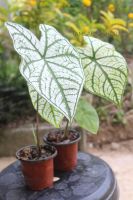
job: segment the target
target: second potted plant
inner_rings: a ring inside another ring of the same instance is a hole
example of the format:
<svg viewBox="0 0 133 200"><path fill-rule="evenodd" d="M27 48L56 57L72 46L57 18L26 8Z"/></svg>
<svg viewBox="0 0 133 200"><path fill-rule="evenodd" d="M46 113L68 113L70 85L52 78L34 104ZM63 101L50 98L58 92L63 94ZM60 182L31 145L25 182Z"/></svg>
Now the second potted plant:
<svg viewBox="0 0 133 200"><path fill-rule="evenodd" d="M98 39L91 37L84 37L86 44L83 48L77 48L79 55L79 59L81 59L83 70L84 68L85 79L84 88L94 94L102 97L106 99L115 103L116 105L121 106L123 93L126 84L127 78L127 65L125 60L123 56L117 52L113 46ZM74 118L79 125L87 130L92 133L96 133L98 129L99 124L98 117L95 110L91 106L84 98L79 98L78 105L74 114L73 118L68 118L65 129L58 129L52 132L51 132L44 136L44 141L48 144L53 145L57 148L58 152L58 156L54 158L55 169L63 171L70 171L76 166L77 162L78 141L80 138L80 134L68 128ZM55 120L56 116L60 115L60 111L56 110ZM35 98L33 101L35 106ZM44 115L41 113L42 117Z"/></svg>

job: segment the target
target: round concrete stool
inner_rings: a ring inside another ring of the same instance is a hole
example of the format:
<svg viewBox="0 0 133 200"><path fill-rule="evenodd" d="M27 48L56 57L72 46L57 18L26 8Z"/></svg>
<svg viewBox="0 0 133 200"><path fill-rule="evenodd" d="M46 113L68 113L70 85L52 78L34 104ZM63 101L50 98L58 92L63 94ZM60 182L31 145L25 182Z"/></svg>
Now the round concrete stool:
<svg viewBox="0 0 133 200"><path fill-rule="evenodd" d="M116 180L114 175L110 167L101 159L90 154L82 153L80 152L78 155L78 165L73 171L69 172L55 172L55 176L60 178L59 181L55 182L53 187L38 192L29 190L25 185L19 161L17 161L5 169L0 173L0 200L118 200L118 189Z"/></svg>

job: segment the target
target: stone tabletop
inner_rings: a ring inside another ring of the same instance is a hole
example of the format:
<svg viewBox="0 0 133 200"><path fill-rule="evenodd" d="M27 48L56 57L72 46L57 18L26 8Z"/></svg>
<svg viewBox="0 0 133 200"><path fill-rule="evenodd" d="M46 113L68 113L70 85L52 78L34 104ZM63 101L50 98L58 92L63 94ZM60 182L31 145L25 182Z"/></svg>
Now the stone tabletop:
<svg viewBox="0 0 133 200"><path fill-rule="evenodd" d="M63 173L55 172L55 177L60 177L59 181L55 182L53 187L39 192L29 190L25 185L19 161L17 161L5 169L0 173L0 200L118 200L118 192L117 187L116 180L112 171L110 167L101 159L90 154L82 153L80 152L78 155L78 164L76 168L72 171Z"/></svg>

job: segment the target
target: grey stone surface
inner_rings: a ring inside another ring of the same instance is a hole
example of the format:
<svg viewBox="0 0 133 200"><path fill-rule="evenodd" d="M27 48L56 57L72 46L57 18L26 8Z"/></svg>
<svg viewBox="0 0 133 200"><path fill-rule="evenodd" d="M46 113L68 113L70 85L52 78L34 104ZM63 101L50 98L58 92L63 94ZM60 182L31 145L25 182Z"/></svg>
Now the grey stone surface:
<svg viewBox="0 0 133 200"><path fill-rule="evenodd" d="M72 171L63 173L55 172L55 176L60 177L60 180L56 182L52 188L46 189L42 191L37 192L35 191L31 191L26 187L23 176L21 172L20 162L18 161L11 165L0 173L0 200L118 200L118 194L116 181L113 173L109 166L102 160L92 155L83 153L78 153L78 164L76 168Z"/></svg>

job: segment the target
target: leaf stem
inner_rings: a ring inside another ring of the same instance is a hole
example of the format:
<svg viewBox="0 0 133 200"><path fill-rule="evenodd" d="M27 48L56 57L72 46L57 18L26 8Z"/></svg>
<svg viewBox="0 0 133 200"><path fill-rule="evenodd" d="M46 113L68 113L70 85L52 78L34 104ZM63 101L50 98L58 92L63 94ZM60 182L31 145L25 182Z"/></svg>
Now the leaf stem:
<svg viewBox="0 0 133 200"><path fill-rule="evenodd" d="M66 126L64 132L64 138L67 139L68 137L69 131L68 129L69 125L68 127L69 123L69 120L67 118Z"/></svg>
<svg viewBox="0 0 133 200"><path fill-rule="evenodd" d="M39 135L39 121L38 110L39 104L38 106L39 95L37 92L37 106L36 119L36 135L37 145L38 155L40 158L41 154L41 149Z"/></svg>
<svg viewBox="0 0 133 200"><path fill-rule="evenodd" d="M35 129L33 124L32 128L32 132L34 139L35 144L37 145L37 141Z"/></svg>

